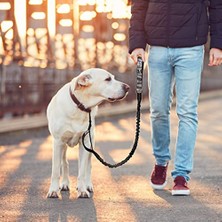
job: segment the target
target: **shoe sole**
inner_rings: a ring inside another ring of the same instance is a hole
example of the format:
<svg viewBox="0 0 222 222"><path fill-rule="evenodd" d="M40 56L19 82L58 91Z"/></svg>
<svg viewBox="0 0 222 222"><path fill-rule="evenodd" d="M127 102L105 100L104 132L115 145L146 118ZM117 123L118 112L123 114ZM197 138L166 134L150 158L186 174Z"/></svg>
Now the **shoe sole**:
<svg viewBox="0 0 222 222"><path fill-rule="evenodd" d="M172 190L172 195L175 196L189 196L190 194L190 190Z"/></svg>
<svg viewBox="0 0 222 222"><path fill-rule="evenodd" d="M155 190L163 190L166 185L167 185L167 181L166 181L161 185L153 184L150 180L150 183L151 187Z"/></svg>

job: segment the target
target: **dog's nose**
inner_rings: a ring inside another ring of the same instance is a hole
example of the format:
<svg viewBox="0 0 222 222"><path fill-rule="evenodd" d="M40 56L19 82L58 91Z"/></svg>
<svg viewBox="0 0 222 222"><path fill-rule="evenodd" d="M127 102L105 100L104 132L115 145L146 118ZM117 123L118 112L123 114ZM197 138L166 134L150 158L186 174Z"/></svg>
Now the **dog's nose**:
<svg viewBox="0 0 222 222"><path fill-rule="evenodd" d="M128 86L130 85L124 84L123 83L123 88L125 92L128 92L130 87Z"/></svg>

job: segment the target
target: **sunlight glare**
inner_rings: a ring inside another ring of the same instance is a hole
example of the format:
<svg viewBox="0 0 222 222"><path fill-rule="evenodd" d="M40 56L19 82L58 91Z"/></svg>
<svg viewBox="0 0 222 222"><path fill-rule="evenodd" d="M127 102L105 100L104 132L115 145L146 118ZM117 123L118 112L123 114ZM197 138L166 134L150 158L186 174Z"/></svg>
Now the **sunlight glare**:
<svg viewBox="0 0 222 222"><path fill-rule="evenodd" d="M96 12L94 11L86 11L82 13L81 12L80 19L80 20L85 21L89 21L96 17Z"/></svg>
<svg viewBox="0 0 222 222"><path fill-rule="evenodd" d="M119 25L119 23L115 22L112 23L112 28L114 29L118 29Z"/></svg>
<svg viewBox="0 0 222 222"><path fill-rule="evenodd" d="M71 27L72 25L72 20L70 19L61 19L59 22L60 25L66 27Z"/></svg>
<svg viewBox="0 0 222 222"><path fill-rule="evenodd" d="M114 34L114 39L117 41L124 41L126 39L126 35L121 33L118 33Z"/></svg>
<svg viewBox="0 0 222 222"><path fill-rule="evenodd" d="M41 5L43 2L43 0L29 0L29 5Z"/></svg>
<svg viewBox="0 0 222 222"><path fill-rule="evenodd" d="M30 36L33 36L35 34L34 29L30 28L27 30L27 34Z"/></svg>
<svg viewBox="0 0 222 222"><path fill-rule="evenodd" d="M48 10L48 18L47 16L48 22L48 28L50 37L53 38L55 35L55 29L56 31L55 24L55 11L53 10ZM47 5L48 8L55 8L55 0L48 0Z"/></svg>
<svg viewBox="0 0 222 222"><path fill-rule="evenodd" d="M10 3L6 2L1 2L0 5L0 11L3 10L9 10L11 7Z"/></svg>
<svg viewBox="0 0 222 222"><path fill-rule="evenodd" d="M25 45L26 27L26 17L25 19L26 13L26 1L24 0L16 0L14 1L15 7L15 14L16 22L18 27L18 31L19 35L21 38L22 45Z"/></svg>
<svg viewBox="0 0 222 222"><path fill-rule="evenodd" d="M5 36L6 38L12 40L13 38L13 30L11 29L8 31L7 32Z"/></svg>
<svg viewBox="0 0 222 222"><path fill-rule="evenodd" d="M112 18L129 18L130 14L129 11L129 7L126 7L125 3L124 2L124 1L115 0L111 1L113 2L112 13Z"/></svg>
<svg viewBox="0 0 222 222"><path fill-rule="evenodd" d="M60 4L57 10L57 13L61 14L65 14L70 12L71 8L70 10L70 5L68 4L62 4L61 6Z"/></svg>
<svg viewBox="0 0 222 222"><path fill-rule="evenodd" d="M46 17L45 13L43 12L35 12L34 13L33 12L31 16L33 19L40 20L47 18Z"/></svg>
<svg viewBox="0 0 222 222"><path fill-rule="evenodd" d="M31 140L28 140L24 141L19 144L19 148L27 148L31 145L33 141Z"/></svg>
<svg viewBox="0 0 222 222"><path fill-rule="evenodd" d="M99 5L96 7L96 11L100 13L105 12L105 8L106 10L105 6L101 5Z"/></svg>
<svg viewBox="0 0 222 222"><path fill-rule="evenodd" d="M3 32L5 32L11 28L12 28L13 24L13 22L12 21L8 21L6 20L1 23L1 28Z"/></svg>
<svg viewBox="0 0 222 222"><path fill-rule="evenodd" d="M114 47L114 43L110 41L106 44L108 49L112 49Z"/></svg>
<svg viewBox="0 0 222 222"><path fill-rule="evenodd" d="M94 27L90 25L85 25L82 27L82 31L87 32L93 32L94 31Z"/></svg>

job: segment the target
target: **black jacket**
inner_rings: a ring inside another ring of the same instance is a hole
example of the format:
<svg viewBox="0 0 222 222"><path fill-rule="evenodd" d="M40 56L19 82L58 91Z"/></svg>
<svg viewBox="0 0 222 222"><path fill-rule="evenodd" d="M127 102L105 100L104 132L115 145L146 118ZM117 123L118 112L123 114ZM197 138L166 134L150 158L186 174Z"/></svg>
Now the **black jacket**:
<svg viewBox="0 0 222 222"><path fill-rule="evenodd" d="M136 48L145 48L147 43L150 45L160 46L176 48L177 47L189 47L201 45L207 43L208 29L209 25L210 27L211 42L209 47L214 48L218 48L222 49L222 0L133 0L131 10L132 15L130 20L129 37L129 54Z"/></svg>

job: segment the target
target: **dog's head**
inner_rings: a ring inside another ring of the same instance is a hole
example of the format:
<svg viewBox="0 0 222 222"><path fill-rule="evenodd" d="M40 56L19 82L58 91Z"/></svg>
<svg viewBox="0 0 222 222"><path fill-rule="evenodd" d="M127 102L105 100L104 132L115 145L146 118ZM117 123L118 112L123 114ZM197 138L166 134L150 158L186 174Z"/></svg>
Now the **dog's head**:
<svg viewBox="0 0 222 222"><path fill-rule="evenodd" d="M110 73L102 69L97 68L93 68L85 71L81 73L78 77L74 78L75 81L73 82L74 86L74 92L81 96L81 100L88 103L89 102L92 104L98 104L105 100L112 102L120 100L124 98L127 94L129 89L128 85L122 82L115 80L114 76Z"/></svg>

